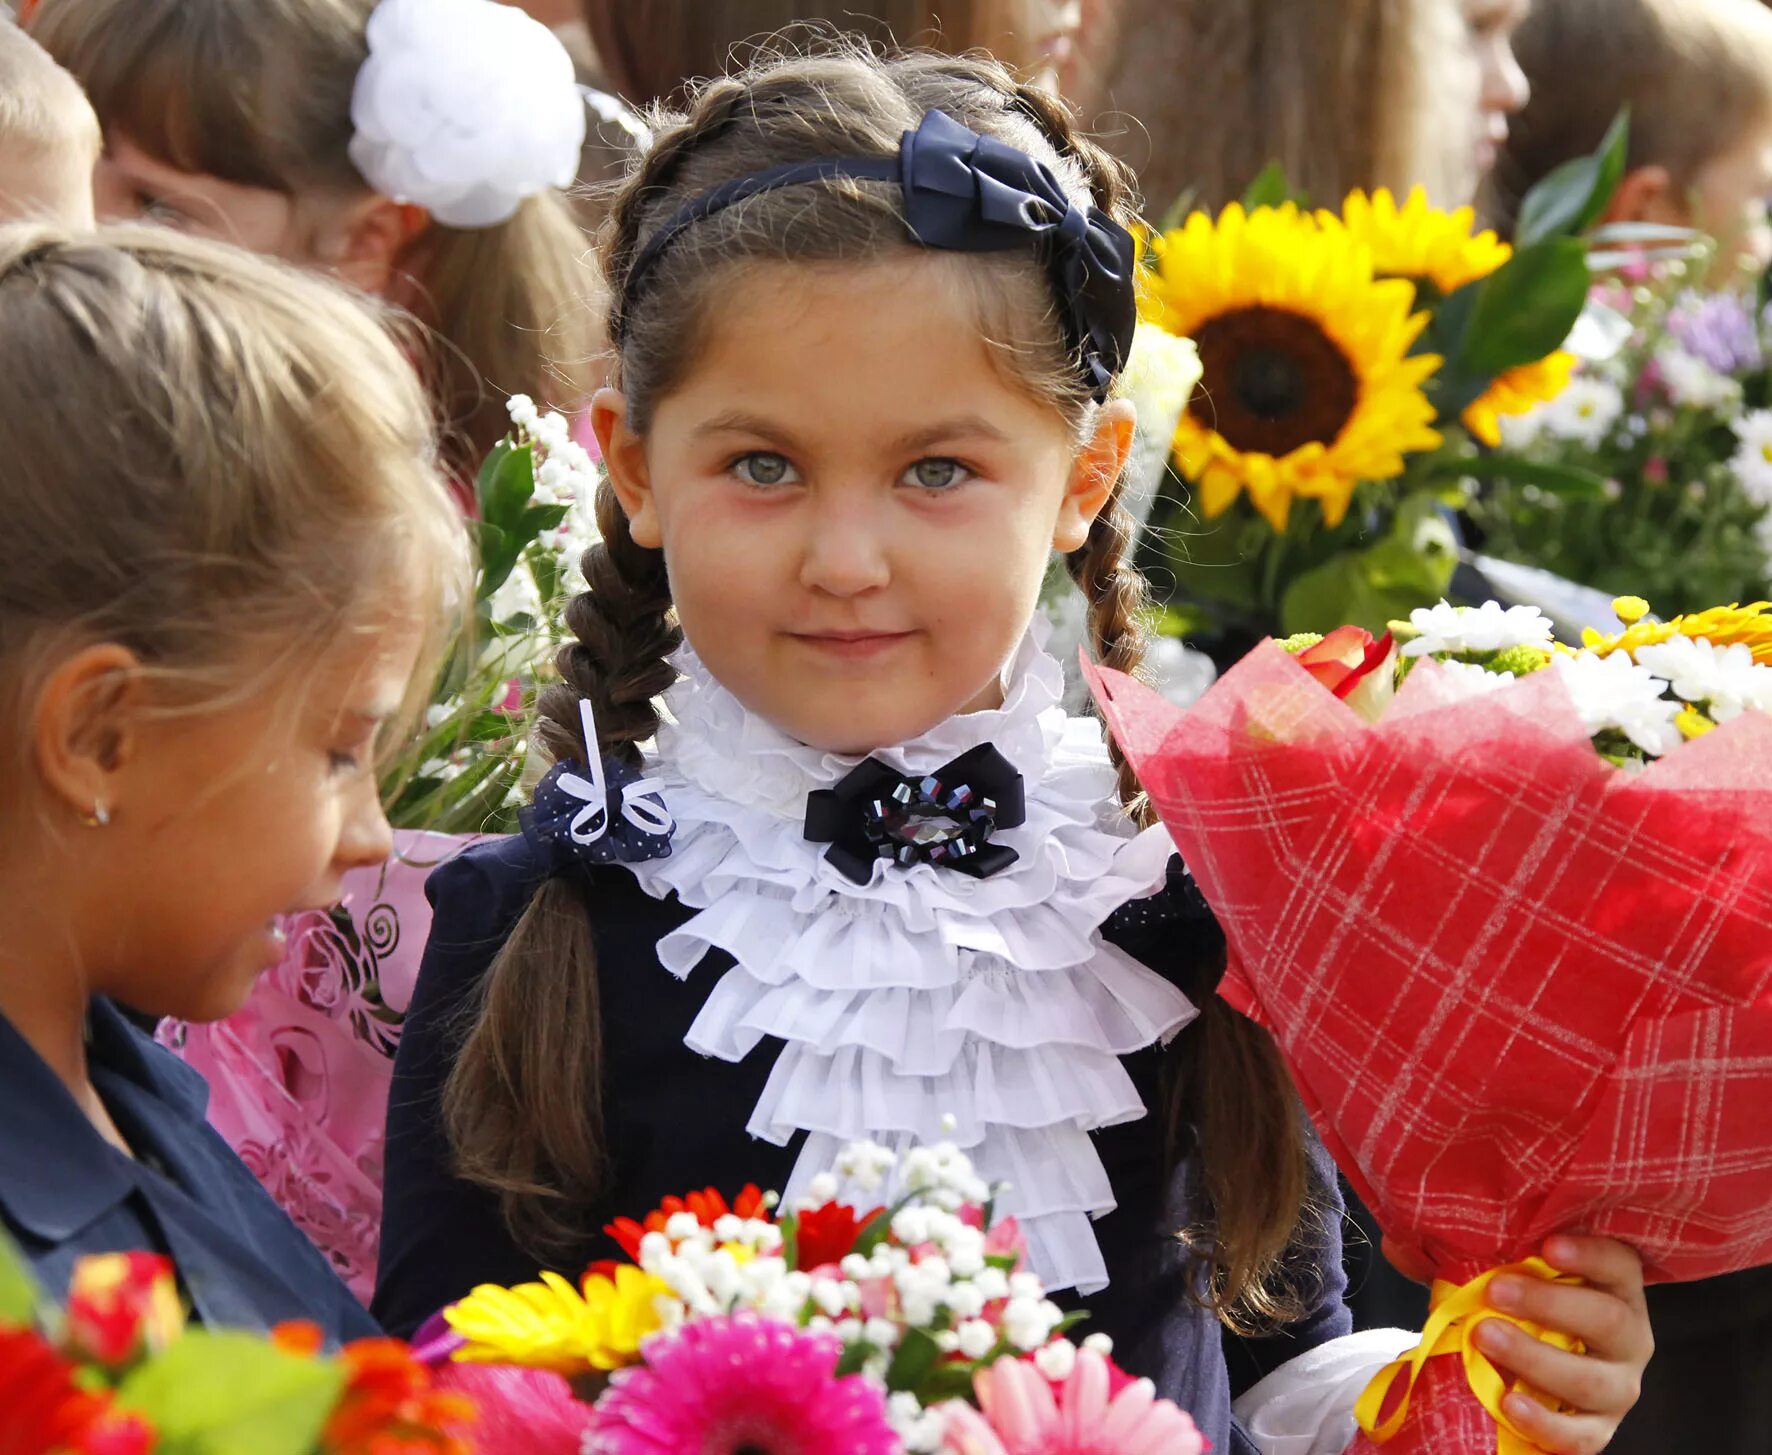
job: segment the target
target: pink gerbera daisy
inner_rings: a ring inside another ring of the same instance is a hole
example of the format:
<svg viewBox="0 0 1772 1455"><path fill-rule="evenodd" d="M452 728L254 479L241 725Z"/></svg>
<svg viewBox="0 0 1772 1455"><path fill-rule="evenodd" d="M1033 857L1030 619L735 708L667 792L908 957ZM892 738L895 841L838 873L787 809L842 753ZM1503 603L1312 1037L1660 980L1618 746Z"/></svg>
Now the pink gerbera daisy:
<svg viewBox="0 0 1772 1455"><path fill-rule="evenodd" d="M1112 1366L1098 1352L1080 1349L1070 1376L1055 1385L1028 1360L1002 1359L974 1374L974 1385L983 1413L960 1403L950 1405L943 1449L951 1455L1202 1455L1206 1444L1190 1417L1172 1402L1157 1399L1149 1380L1132 1380L1111 1394Z"/></svg>
<svg viewBox="0 0 1772 1455"><path fill-rule="evenodd" d="M859 1376L835 1376L840 1344L834 1336L743 1312L691 1321L676 1332L647 1342L644 1365L619 1373L597 1405L595 1426L584 1448L592 1455L849 1455L891 1455L898 1448L881 1392Z"/></svg>

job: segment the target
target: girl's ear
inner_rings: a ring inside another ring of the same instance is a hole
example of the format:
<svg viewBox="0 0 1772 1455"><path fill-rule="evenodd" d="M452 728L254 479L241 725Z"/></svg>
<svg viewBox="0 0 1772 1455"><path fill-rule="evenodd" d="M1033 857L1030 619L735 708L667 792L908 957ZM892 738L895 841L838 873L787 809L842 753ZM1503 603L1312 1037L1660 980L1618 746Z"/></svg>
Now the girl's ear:
<svg viewBox="0 0 1772 1455"><path fill-rule="evenodd" d="M1130 456L1136 427L1136 408L1128 399L1109 400L1097 413L1092 435L1076 456L1061 504L1053 538L1054 548L1064 555L1079 549L1087 542L1091 526L1108 504Z"/></svg>
<svg viewBox="0 0 1772 1455"><path fill-rule="evenodd" d="M83 648L59 664L49 675L38 695L31 720L33 756L39 774L50 793L80 817L105 819L118 812L125 772L138 748L134 719L142 689L138 658L126 648L113 642Z"/></svg>
<svg viewBox="0 0 1772 1455"><path fill-rule="evenodd" d="M416 205L398 203L375 193L351 203L325 224L315 242L315 257L342 280L369 294L402 303L406 300L394 296L399 282L409 269L403 266L412 247L430 227L430 213Z"/></svg>
<svg viewBox="0 0 1772 1455"><path fill-rule="evenodd" d="M1620 182L1602 217L1602 222L1651 222L1685 226L1689 220L1689 208L1675 187L1669 169L1658 165L1646 165L1627 172Z"/></svg>
<svg viewBox="0 0 1772 1455"><path fill-rule="evenodd" d="M591 400L591 422L613 490L629 522L629 530L636 544L649 550L663 547L642 437L628 426L625 396L614 388L603 388Z"/></svg>

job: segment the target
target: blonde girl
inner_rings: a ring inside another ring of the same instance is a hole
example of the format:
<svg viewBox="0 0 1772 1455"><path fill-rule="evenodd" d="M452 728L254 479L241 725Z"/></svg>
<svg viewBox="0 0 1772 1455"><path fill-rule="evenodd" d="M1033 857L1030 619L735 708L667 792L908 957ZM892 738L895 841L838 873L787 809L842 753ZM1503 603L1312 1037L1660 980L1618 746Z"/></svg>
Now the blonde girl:
<svg viewBox="0 0 1772 1455"><path fill-rule="evenodd" d="M467 853L431 879L436 920L395 1067L377 1312L403 1330L484 1280L510 1282L614 1253L602 1227L688 1187L758 1184L798 1196L847 1138L934 1142L951 1126L1021 1222L1036 1270L1087 1305L1126 1365L1190 1408L1216 1449L1248 1449L1231 1394L1280 1359L1345 1331L1338 1249L1330 1181L1269 1040L1214 997L1223 939L1090 720L1069 718L1035 601L1055 549L1089 601L1092 654L1129 669L1141 656L1139 579L1125 559L1118 491L1136 420L1114 390L1134 329L1132 210L1125 174L1046 92L985 61L837 51L715 80L669 122L618 199L604 247L619 383L592 402L610 480L558 687L542 704L541 740L554 760L521 837ZM1615 1420L1637 1354L1566 1304L1545 1321L1591 1333L1595 1422ZM1630 1333L1633 1256L1608 1244L1602 1303ZM1222 1326L1287 1333L1274 1342L1221 1340ZM1576 1387L1526 1352L1520 1362L1560 1391Z"/></svg>
<svg viewBox="0 0 1772 1455"><path fill-rule="evenodd" d="M598 345L585 241L561 191L576 175L586 122L570 59L552 34L517 8L482 0L41 0L30 17L31 32L87 89L106 134L95 186L101 217L143 217L332 274L408 309L434 330L414 358L431 389L453 469L466 477L507 426L502 399L515 392L575 409L588 395L585 370Z"/></svg>
<svg viewBox="0 0 1772 1455"><path fill-rule="evenodd" d="M202 1081L134 1027L123 1011L206 1020L229 1015L280 952L276 916L332 902L342 873L385 855L390 834L376 796L375 755L411 709L410 682L427 682L466 569L462 526L436 466L427 404L382 326L341 290L227 248L136 227L81 237L29 224L0 229L0 443L7 560L0 572L0 1053L0 1224L56 1298L80 1255L150 1248L173 1258L185 1298L203 1323L257 1327L307 1317L338 1339L373 1331L370 1320L229 1148L205 1125Z"/></svg>

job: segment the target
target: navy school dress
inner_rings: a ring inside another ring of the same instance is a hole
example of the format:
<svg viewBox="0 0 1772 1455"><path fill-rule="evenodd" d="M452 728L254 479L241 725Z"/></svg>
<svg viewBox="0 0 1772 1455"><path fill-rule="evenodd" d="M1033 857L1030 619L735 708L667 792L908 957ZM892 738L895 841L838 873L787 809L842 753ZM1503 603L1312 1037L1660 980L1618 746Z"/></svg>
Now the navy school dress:
<svg viewBox="0 0 1772 1455"><path fill-rule="evenodd" d="M92 1083L135 1157L126 1156L99 1134L63 1083L3 1016L0 1025L0 1227L19 1245L47 1296L64 1300L75 1261L85 1255L146 1250L171 1257L192 1319L206 1326L263 1331L284 1320L311 1320L334 1344L380 1332L328 1263L270 1197L230 1147L205 1122L208 1089L202 1078L138 1029L109 1000L93 999L88 1015L87 1054Z"/></svg>
<svg viewBox="0 0 1772 1455"><path fill-rule="evenodd" d="M455 1177L440 1114L441 1095L477 986L545 871L521 836L479 845L435 871L426 889L437 912L395 1063L388 1122L385 1202L375 1314L391 1332L404 1335L477 1284L533 1281L539 1261L516 1244L503 1224L495 1195ZM643 1216L668 1196L711 1185L730 1197L748 1182L770 1189L785 1185L799 1148L753 1139L744 1128L769 1076L780 1043L766 1040L739 1064L703 1057L683 1045L689 1026L731 960L713 951L682 981L659 965L654 946L691 914L675 900L654 900L620 866L583 869L583 892L597 947L605 1041L605 1117L615 1189L594 1220ZM1231 1399L1278 1364L1352 1327L1343 1299L1338 1199L1322 1220L1319 1240L1299 1253L1310 1314L1270 1339L1238 1340L1189 1298L1188 1257L1173 1234L1199 1206L1199 1169L1191 1160L1165 1172L1160 1121L1155 1116L1094 1134L1118 1206L1094 1225L1109 1268L1110 1287L1086 1299L1090 1329L1113 1336L1117 1361L1190 1411L1217 1451L1254 1452L1232 1421ZM1179 873L1167 893L1116 915L1107 936L1199 998L1222 960L1220 931ZM1124 1059L1147 1107L1159 1106L1159 1052L1150 1049ZM601 1234L558 1264L573 1278L592 1260L624 1256ZM1318 1182L1335 1200L1333 1170L1318 1150Z"/></svg>

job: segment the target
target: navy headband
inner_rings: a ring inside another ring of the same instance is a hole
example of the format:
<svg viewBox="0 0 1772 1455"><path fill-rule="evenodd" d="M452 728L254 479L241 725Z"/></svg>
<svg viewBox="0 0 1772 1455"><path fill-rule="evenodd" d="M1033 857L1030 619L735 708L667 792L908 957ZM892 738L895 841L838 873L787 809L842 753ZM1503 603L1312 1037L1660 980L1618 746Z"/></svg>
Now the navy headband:
<svg viewBox="0 0 1772 1455"><path fill-rule="evenodd" d="M837 178L899 182L911 238L925 247L966 253L1032 249L1045 263L1093 398L1104 400L1128 356L1137 319L1134 282L1136 251L1132 235L1100 208L1074 203L1050 167L997 139L975 133L940 110L930 110L916 130L904 134L897 157L820 157L778 166L727 181L687 203L657 229L630 266L611 328L618 345L625 340L628 318L652 271L681 234L694 224L763 192Z"/></svg>

